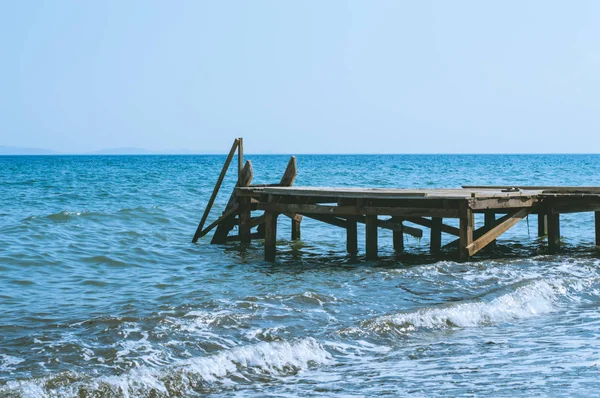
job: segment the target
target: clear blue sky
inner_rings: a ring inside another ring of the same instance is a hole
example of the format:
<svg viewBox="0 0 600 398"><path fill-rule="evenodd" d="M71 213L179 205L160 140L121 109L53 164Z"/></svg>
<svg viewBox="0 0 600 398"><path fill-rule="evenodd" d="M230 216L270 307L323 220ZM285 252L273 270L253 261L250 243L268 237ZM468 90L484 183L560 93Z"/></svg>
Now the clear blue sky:
<svg viewBox="0 0 600 398"><path fill-rule="evenodd" d="M243 135L248 153L462 153L600 152L600 2L586 1L257 1L63 1L3 1L0 6L0 145L45 148L63 152L81 152L118 147L139 147L157 151L183 149L201 152L226 152L234 137Z"/></svg>

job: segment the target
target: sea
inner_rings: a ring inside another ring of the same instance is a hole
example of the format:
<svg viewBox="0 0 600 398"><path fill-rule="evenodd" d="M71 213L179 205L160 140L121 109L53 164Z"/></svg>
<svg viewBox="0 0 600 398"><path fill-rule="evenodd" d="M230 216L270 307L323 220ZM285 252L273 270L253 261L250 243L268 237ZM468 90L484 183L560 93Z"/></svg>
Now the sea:
<svg viewBox="0 0 600 398"><path fill-rule="evenodd" d="M364 257L364 228L359 229L359 256L350 258L345 251L345 230L304 218L301 241L290 241L290 219L279 217L276 263L263 261L262 241L211 245L209 235L194 245L191 241L226 156L150 156L0 156L0 397L220 397L523 396L589 397L600 394L600 257L595 248L593 213L561 215L562 252L549 256L546 241L538 238L536 215L522 221L499 239L496 247L465 263L457 263L449 250L439 259L428 254L428 229L420 240L405 235L405 252L394 253L390 231L379 231L380 260L368 262ZM464 185L545 185L600 186L600 155L298 155L297 186L416 188L457 187ZM278 183L290 157L286 155L246 155L253 162L255 183ZM222 213L238 175L232 166L208 222ZM454 239L444 235L443 244Z"/></svg>

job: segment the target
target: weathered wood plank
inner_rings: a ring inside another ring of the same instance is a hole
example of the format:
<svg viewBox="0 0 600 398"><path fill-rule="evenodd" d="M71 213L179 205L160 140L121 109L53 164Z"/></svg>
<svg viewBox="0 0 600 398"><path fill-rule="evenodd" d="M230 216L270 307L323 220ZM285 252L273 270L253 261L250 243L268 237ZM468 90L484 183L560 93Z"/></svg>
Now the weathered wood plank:
<svg viewBox="0 0 600 398"><path fill-rule="evenodd" d="M211 210L217 195L234 155L239 144L239 139L235 139L233 144L227 157L216 184L214 188L206 208L192 240L192 243L196 243L198 239L202 236L202 232L204 225Z"/></svg>
<svg viewBox="0 0 600 398"><path fill-rule="evenodd" d="M524 208L504 217L502 221L473 242L467 245L466 249L468 252L468 256L472 256L485 247L510 228L515 225L529 214L529 209Z"/></svg>
<svg viewBox="0 0 600 398"><path fill-rule="evenodd" d="M238 224L240 240L243 243L251 243L251 215L250 198L239 198L240 203L239 208L239 217Z"/></svg>
<svg viewBox="0 0 600 398"><path fill-rule="evenodd" d="M292 212L306 215L311 214L349 215L384 215L405 217L416 216L434 216L452 218L458 218L460 211L453 209L406 208L380 207L366 207L362 208L355 206L333 206L272 203L257 203L257 210L272 211L282 213Z"/></svg>
<svg viewBox="0 0 600 398"><path fill-rule="evenodd" d="M420 217L406 217L405 220L415 224L431 228L433 224L432 220L426 218ZM456 236L459 236L459 228L458 228L442 223L441 228L440 226L442 232Z"/></svg>
<svg viewBox="0 0 600 398"><path fill-rule="evenodd" d="M213 229L222 223L227 220L234 220L237 213L238 207L237 203L235 206L226 211L216 220L208 226L203 230L202 230L198 236L198 239L204 236Z"/></svg>
<svg viewBox="0 0 600 398"><path fill-rule="evenodd" d="M282 187L287 187L292 186L295 181L297 174L297 170L296 157L292 156L289 161L283 176L281 180L279 185Z"/></svg>

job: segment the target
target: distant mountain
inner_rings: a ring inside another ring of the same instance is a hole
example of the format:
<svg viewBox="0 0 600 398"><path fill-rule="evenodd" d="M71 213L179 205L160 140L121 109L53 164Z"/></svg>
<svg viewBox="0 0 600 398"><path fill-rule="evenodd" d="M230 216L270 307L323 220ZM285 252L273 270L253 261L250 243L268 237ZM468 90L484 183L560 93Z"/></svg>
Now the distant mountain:
<svg viewBox="0 0 600 398"><path fill-rule="evenodd" d="M59 153L51 150L35 148L24 148L16 147L0 146L0 155L54 155Z"/></svg>
<svg viewBox="0 0 600 398"><path fill-rule="evenodd" d="M98 155L141 155L154 154L157 152L150 151L142 148L130 147L121 147L119 148L109 148L87 153L87 154Z"/></svg>

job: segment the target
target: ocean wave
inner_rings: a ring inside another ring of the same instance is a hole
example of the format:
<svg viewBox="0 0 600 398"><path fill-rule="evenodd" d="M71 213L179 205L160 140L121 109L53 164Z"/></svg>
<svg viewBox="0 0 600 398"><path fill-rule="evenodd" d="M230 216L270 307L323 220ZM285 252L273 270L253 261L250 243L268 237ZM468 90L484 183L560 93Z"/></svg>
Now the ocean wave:
<svg viewBox="0 0 600 398"><path fill-rule="evenodd" d="M298 340L278 342L263 342L248 346L240 346L205 357L197 357L180 361L161 368L142 366L120 375L93 377L68 371L55 376L35 380L21 381L10 381L0 389L0 397L25 396L47 397L114 396L132 397L151 396L157 397L180 396L217 391L240 383L267 382L291 375L313 366L335 364L334 359L324 346L311 337Z"/></svg>
<svg viewBox="0 0 600 398"><path fill-rule="evenodd" d="M367 333L371 332L379 334L404 335L420 329L440 329L478 327L502 323L530 317L555 311L558 307L561 298L570 298L578 300L570 291L581 291L585 284L578 281L570 284L563 280L538 280L521 285L510 292L488 300L473 301L456 303L440 307L426 308L411 312L406 312L381 316L362 322L361 327L344 329L341 334Z"/></svg>

